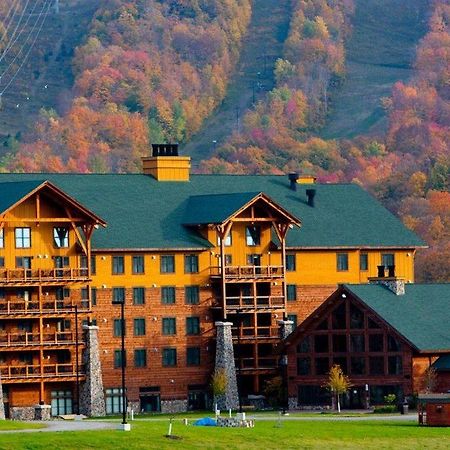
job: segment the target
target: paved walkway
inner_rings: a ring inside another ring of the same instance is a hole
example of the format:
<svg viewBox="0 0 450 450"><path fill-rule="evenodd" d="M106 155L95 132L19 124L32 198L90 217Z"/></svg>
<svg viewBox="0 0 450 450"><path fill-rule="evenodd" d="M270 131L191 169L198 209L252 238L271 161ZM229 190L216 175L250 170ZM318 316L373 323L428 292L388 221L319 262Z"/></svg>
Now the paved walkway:
<svg viewBox="0 0 450 450"><path fill-rule="evenodd" d="M31 429L5 430L0 432L0 434L7 433L21 433L44 432L53 432L76 431L89 431L98 430L117 429L118 425L117 422L101 421L93 421L89 420L83 421L65 421L58 420L54 421L43 422L45 428ZM35 424L38 422L28 422Z"/></svg>

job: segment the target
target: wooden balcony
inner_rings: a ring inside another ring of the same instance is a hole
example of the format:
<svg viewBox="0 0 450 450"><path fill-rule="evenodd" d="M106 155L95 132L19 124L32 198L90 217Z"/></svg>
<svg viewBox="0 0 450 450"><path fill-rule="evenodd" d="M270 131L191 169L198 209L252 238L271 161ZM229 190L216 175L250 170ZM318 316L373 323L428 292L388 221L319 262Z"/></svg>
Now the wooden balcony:
<svg viewBox="0 0 450 450"><path fill-rule="evenodd" d="M4 384L10 384L16 382L20 382L24 383L29 382L37 382L41 379L44 379L48 381L75 381L77 376L76 365L71 363L66 364L47 364L42 366L42 373L40 365L29 365L7 366L0 366L0 372L3 385ZM78 375L83 376L79 379L84 380L84 367L79 365Z"/></svg>
<svg viewBox="0 0 450 450"><path fill-rule="evenodd" d="M241 296L239 297L226 297L226 308L228 313L247 312L257 310L261 311L266 310L280 309L284 309L284 296Z"/></svg>
<svg viewBox="0 0 450 450"><path fill-rule="evenodd" d="M275 326L259 326L256 328L252 326L243 326L239 328L241 333L238 337L238 327L232 327L232 337L236 344L239 339L243 342L246 341L256 340L260 341L265 339L276 340L280 340L280 328Z"/></svg>
<svg viewBox="0 0 450 450"><path fill-rule="evenodd" d="M39 333L25 332L23 333L0 333L0 350L4 348L32 347L43 346L59 346L76 345L75 332L57 332L43 333L42 342L41 342ZM82 343L79 339L78 344Z"/></svg>
<svg viewBox="0 0 450 450"><path fill-rule="evenodd" d="M4 301L0 301L0 316L22 316L33 317L42 314L60 316L58 315L74 314L75 309L75 305L77 305L79 314L90 312L88 300L82 300L76 303L70 300L48 300L44 297L42 304L42 309L40 309L38 300L27 301L23 299L18 299Z"/></svg>
<svg viewBox="0 0 450 450"><path fill-rule="evenodd" d="M284 266L261 266L248 265L244 266L225 266L225 280L237 282L244 280L267 280L280 279L284 278ZM221 267L211 267L211 277L216 278L221 276Z"/></svg>
<svg viewBox="0 0 450 450"><path fill-rule="evenodd" d="M278 368L278 362L276 357L269 356L255 358L251 357L235 358L235 363L237 369L241 368L242 372L251 371L272 371Z"/></svg>
<svg viewBox="0 0 450 450"><path fill-rule="evenodd" d="M0 269L0 286L27 286L50 285L54 285L65 284L69 282L86 282L90 281L88 274L88 270L85 268L65 268L43 269Z"/></svg>

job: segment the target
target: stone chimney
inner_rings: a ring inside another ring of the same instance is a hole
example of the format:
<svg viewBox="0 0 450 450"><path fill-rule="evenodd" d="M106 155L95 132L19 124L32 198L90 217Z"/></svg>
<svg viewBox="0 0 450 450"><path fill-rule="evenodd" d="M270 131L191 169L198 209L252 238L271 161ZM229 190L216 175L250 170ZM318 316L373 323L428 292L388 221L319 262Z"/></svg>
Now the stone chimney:
<svg viewBox="0 0 450 450"><path fill-rule="evenodd" d="M190 163L190 157L186 156L179 156L178 149L178 144L152 144L152 156L142 158L143 166L143 172L145 175L149 175L159 181L189 181L191 164Z"/></svg>
<svg viewBox="0 0 450 450"><path fill-rule="evenodd" d="M378 268L378 277L369 277L369 283L381 285L387 288L391 291L396 295L405 295L405 278L400 278L395 276L395 266L388 266L388 276L385 276L385 266L381 265Z"/></svg>

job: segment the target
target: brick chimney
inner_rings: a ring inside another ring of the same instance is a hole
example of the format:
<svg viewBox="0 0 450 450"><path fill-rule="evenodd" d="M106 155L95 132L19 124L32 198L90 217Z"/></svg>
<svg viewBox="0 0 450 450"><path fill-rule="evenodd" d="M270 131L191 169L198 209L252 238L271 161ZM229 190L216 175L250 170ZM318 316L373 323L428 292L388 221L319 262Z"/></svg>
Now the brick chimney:
<svg viewBox="0 0 450 450"><path fill-rule="evenodd" d="M178 144L152 144L152 156L142 158L143 166L143 172L145 175L149 175L159 181L189 181L190 171L190 157L186 156L179 156L178 151Z"/></svg>

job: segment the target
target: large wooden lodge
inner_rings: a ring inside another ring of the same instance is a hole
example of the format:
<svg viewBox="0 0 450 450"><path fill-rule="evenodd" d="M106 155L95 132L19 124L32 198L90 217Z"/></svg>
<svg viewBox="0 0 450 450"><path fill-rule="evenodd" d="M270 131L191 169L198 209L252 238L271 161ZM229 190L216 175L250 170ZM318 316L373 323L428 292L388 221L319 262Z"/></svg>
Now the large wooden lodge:
<svg viewBox="0 0 450 450"><path fill-rule="evenodd" d="M385 278L414 283L414 254L425 244L357 184L317 184L314 178L296 175L274 176L190 175L190 158L179 156L176 145L155 145L152 156L143 159L143 174L0 174L0 374L6 416L32 418L38 405L51 405L51 415L74 413L97 378L108 414L121 412L121 325L119 301L125 302L127 396L129 404L139 411L205 408L209 398L208 388L216 355L216 323L231 324L241 395L262 394L265 382L279 373L279 353L273 350L281 342L280 321L302 324L314 311L330 314L323 304L344 282L350 295L353 284L367 284L370 278ZM388 358L412 351L401 333L391 332L405 346L391 355L388 326L381 322L383 345L380 356ZM290 395L304 405L297 370L292 367ZM412 392L413 380L402 373L395 389ZM334 357L327 351L327 361L322 357L320 371L326 372ZM308 374L306 385L316 385L314 370ZM381 371L369 381L383 385ZM369 343L368 315L362 332ZM101 370L101 377L94 376L92 370ZM449 342L441 354L450 353ZM305 330L291 334L299 338Z"/></svg>

